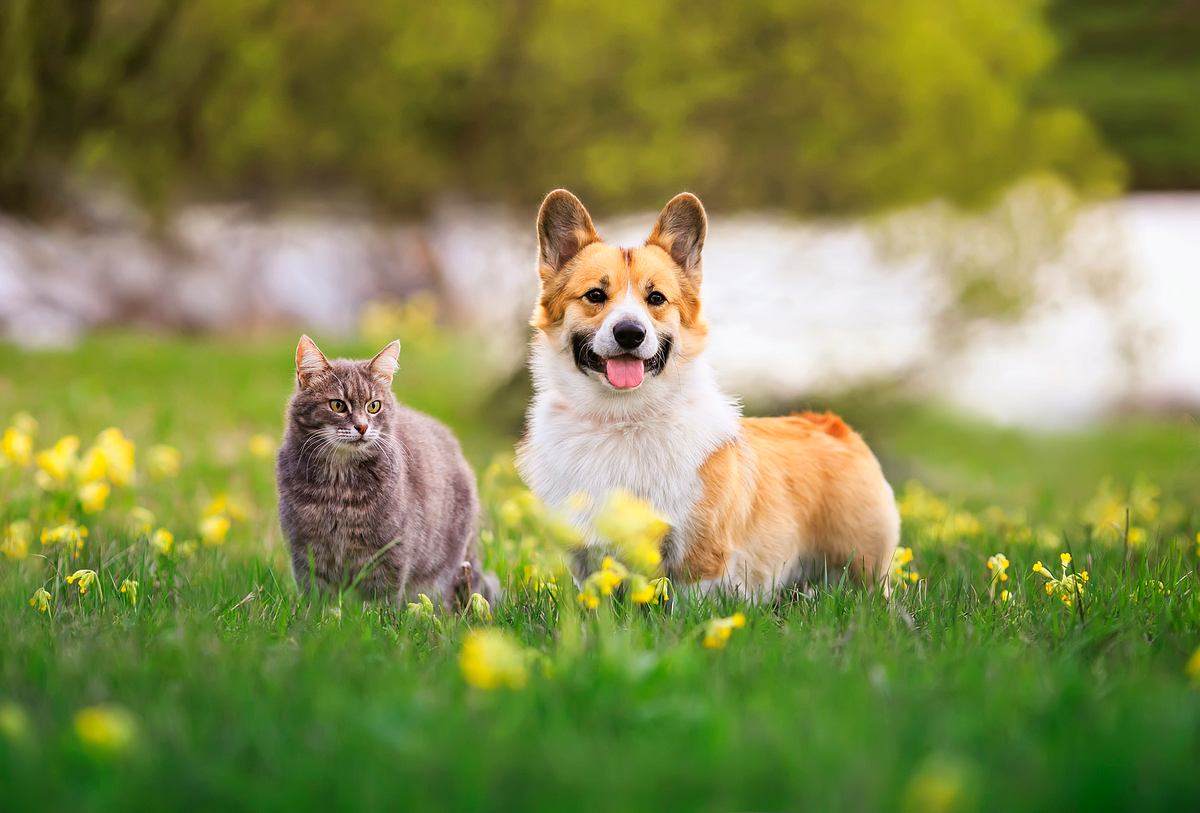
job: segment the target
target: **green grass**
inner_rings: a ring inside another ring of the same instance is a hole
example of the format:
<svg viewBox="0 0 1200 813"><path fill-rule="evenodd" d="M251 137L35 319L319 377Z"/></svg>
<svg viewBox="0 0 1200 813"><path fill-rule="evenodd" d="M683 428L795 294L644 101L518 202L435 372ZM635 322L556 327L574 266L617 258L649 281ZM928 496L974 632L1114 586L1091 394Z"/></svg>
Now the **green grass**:
<svg viewBox="0 0 1200 813"><path fill-rule="evenodd" d="M606 603L594 614L578 610L570 586L560 587L561 606L521 588L518 577L539 529L527 519L500 522L498 507L514 484L503 478L487 490L490 561L514 585L493 624L539 654L525 689L487 692L466 685L457 661L467 622L445 616L436 624L336 596L310 603L293 589L275 519L272 463L245 452L251 433L278 434L291 381L291 338L233 344L114 335L67 352L33 353L6 348L0 356L0 422L22 409L40 421L39 448L72 431L87 445L104 426L117 425L138 443L139 465L152 443L170 443L184 452L179 477L116 490L102 514L81 518L70 495L48 496L33 486L30 470L0 470L0 522L30 517L37 529L68 513L86 521L92 532L78 561L34 542L27 560L0 560L0 704L0 785L4 809L407 809L546 810L1189 809L1200 796L1200 692L1184 671L1200 639L1195 533L1200 529L1200 439L1193 422L1135 423L1066 436L1040 436L979 426L917 406L880 407L866 398L840 404L879 450L894 484L916 477L979 527L961 531L929 509L906 522L905 537L925 582L889 601L832 583L804 596L756 607L691 599L669 608ZM407 347L396 392L451 423L480 469L511 446L518 416L480 380L468 339ZM143 504L182 542L195 536L203 507L221 492L246 505L224 545L160 558L126 525L128 508ZM1154 482L1162 492L1131 518L1148 538L1134 547L1088 528L1086 504L1107 476L1116 492ZM114 703L134 715L133 745L107 753L81 744L72 721L79 708ZM1036 540L1054 533L1091 574L1081 611L1045 594L1030 566L1038 558L1057 571L1058 549ZM724 650L707 650L698 641L706 620L737 610L748 617ZM985 558L1000 551L1011 560L1008 604L990 600ZM80 598L62 579L78 566L99 570L101 587ZM54 595L53 613L39 615L26 602L42 584ZM115 587L128 576L140 581L140 601L132 608ZM326 348L361 355L376 347Z"/></svg>

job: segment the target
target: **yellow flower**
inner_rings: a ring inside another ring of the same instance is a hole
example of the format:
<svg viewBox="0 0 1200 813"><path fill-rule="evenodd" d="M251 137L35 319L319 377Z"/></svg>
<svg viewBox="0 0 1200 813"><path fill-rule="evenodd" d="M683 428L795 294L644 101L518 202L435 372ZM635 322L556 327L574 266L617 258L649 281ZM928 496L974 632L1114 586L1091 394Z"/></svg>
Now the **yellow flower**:
<svg viewBox="0 0 1200 813"><path fill-rule="evenodd" d="M95 570L87 569L81 569L66 577L67 584L71 584L78 583L78 589L81 596L85 594L90 586L96 582L97 574Z"/></svg>
<svg viewBox="0 0 1200 813"><path fill-rule="evenodd" d="M636 604L648 604L654 601L655 594L654 587L644 577L636 576L631 579L631 588L629 592L631 601Z"/></svg>
<svg viewBox="0 0 1200 813"><path fill-rule="evenodd" d="M168 555L172 550L174 543L174 537L172 533L164 528L159 528L150 536L149 543L150 547L157 553L163 555Z"/></svg>
<svg viewBox="0 0 1200 813"><path fill-rule="evenodd" d="M42 545L62 544L71 553L76 556L80 554L84 546L84 540L88 537L89 532L86 526L78 526L72 519L56 527L42 530L40 540Z"/></svg>
<svg viewBox="0 0 1200 813"><path fill-rule="evenodd" d="M724 648L731 636L733 630L744 627L746 620L744 614L736 611L732 616L724 618L714 618L707 622L704 628L703 644L706 648L715 649Z"/></svg>
<svg viewBox="0 0 1200 813"><path fill-rule="evenodd" d="M577 599L580 604L587 609L596 609L599 604L599 597L592 593L586 590L579 592Z"/></svg>
<svg viewBox="0 0 1200 813"><path fill-rule="evenodd" d="M1008 602L1011 594L1008 590L1002 590L1000 596L1001 602Z"/></svg>
<svg viewBox="0 0 1200 813"><path fill-rule="evenodd" d="M595 531L626 554L622 556L640 571L650 573L661 563L660 543L670 529L669 523L657 513L649 503L624 491L616 491L610 495L594 522Z"/></svg>
<svg viewBox="0 0 1200 813"><path fill-rule="evenodd" d="M29 466L33 458L33 439L30 434L22 431L16 427L10 427L4 431L2 442L3 455L6 459L21 467Z"/></svg>
<svg viewBox="0 0 1200 813"><path fill-rule="evenodd" d="M1033 572L1049 578L1053 578L1053 574L1045 567L1041 561L1037 561L1032 568Z"/></svg>
<svg viewBox="0 0 1200 813"><path fill-rule="evenodd" d="M502 687L520 689L526 685L528 677L528 656L524 649L505 633L497 629L471 630L465 638L459 658L460 669L467 683L479 689L492 690Z"/></svg>
<svg viewBox="0 0 1200 813"><path fill-rule="evenodd" d="M75 476L81 483L89 483L102 481L106 478L108 470L108 462L103 449L97 446L93 446L86 451L83 457L75 468Z"/></svg>
<svg viewBox="0 0 1200 813"><path fill-rule="evenodd" d="M30 726L28 717L23 708L11 700L0 703L0 736L11 742L21 742L27 739Z"/></svg>
<svg viewBox="0 0 1200 813"><path fill-rule="evenodd" d="M216 515L203 518L200 524L199 529L201 540L205 545L219 545L223 544L231 525L230 521L225 515Z"/></svg>
<svg viewBox="0 0 1200 813"><path fill-rule="evenodd" d="M908 547L898 547L893 554L891 570L891 577L897 584L907 590L910 584L915 584L919 581L920 576L916 569L905 569L914 561L914 554L912 549Z"/></svg>
<svg viewBox="0 0 1200 813"><path fill-rule="evenodd" d="M1200 683L1200 646L1193 653L1185 665L1185 673L1194 681Z"/></svg>
<svg viewBox="0 0 1200 813"><path fill-rule="evenodd" d="M134 480L134 466L135 444L117 428L110 427L99 434L93 447L100 449L106 463L107 477L112 484L118 487L124 487Z"/></svg>
<svg viewBox="0 0 1200 813"><path fill-rule="evenodd" d="M43 587L37 590L29 600L29 605L35 608L40 613L48 613L52 600L52 595Z"/></svg>
<svg viewBox="0 0 1200 813"><path fill-rule="evenodd" d="M76 457L79 447L79 438L69 434L56 442L54 446L49 449L38 452L35 457L35 462L38 468L38 484L44 488L51 489L66 483L76 465Z"/></svg>
<svg viewBox="0 0 1200 813"><path fill-rule="evenodd" d="M130 712L122 707L114 705L98 705L82 709L75 715L74 726L77 737L88 748L98 752L115 753L127 750L134 742L137 731L136 721Z"/></svg>
<svg viewBox="0 0 1200 813"><path fill-rule="evenodd" d="M111 491L109 485L104 482L87 482L79 488L78 495L83 512L89 514L97 513L103 510Z"/></svg>
<svg viewBox="0 0 1200 813"><path fill-rule="evenodd" d="M1063 567L1065 568L1069 566L1072 560L1071 553L1061 553L1060 556L1060 560Z"/></svg>
<svg viewBox="0 0 1200 813"><path fill-rule="evenodd" d="M16 520L8 525L4 533L3 541L0 545L0 550L8 559L20 560L27 557L29 545L32 538L32 526L28 520Z"/></svg>
<svg viewBox="0 0 1200 813"><path fill-rule="evenodd" d="M159 480L172 478L178 475L181 467L181 455L178 449L168 445L160 444L149 448L147 452L147 469L152 479Z"/></svg>
<svg viewBox="0 0 1200 813"><path fill-rule="evenodd" d="M180 556L184 558L191 558L195 553L197 546L196 540L187 540L180 543L177 549Z"/></svg>
<svg viewBox="0 0 1200 813"><path fill-rule="evenodd" d="M246 508L241 501L230 497L226 494L222 493L213 498L206 507L203 513L204 518L220 515L224 515L233 520L242 520L246 518L247 514Z"/></svg>
<svg viewBox="0 0 1200 813"><path fill-rule="evenodd" d="M1128 543L1132 546L1139 546L1145 543L1147 536L1146 529L1139 527L1131 527L1128 532Z"/></svg>
<svg viewBox="0 0 1200 813"><path fill-rule="evenodd" d="M120 586L119 592L126 595L131 605L136 605L137 601L139 582L133 579L125 578Z"/></svg>
<svg viewBox="0 0 1200 813"><path fill-rule="evenodd" d="M903 793L901 810L905 813L952 813L973 809L975 800L972 796L972 788L977 770L974 766L955 757L935 754L925 759L910 779Z"/></svg>
<svg viewBox="0 0 1200 813"><path fill-rule="evenodd" d="M275 443L273 439L267 435L263 434L254 434L249 439L247 444L250 455L256 458L263 459L271 458L275 450Z"/></svg>

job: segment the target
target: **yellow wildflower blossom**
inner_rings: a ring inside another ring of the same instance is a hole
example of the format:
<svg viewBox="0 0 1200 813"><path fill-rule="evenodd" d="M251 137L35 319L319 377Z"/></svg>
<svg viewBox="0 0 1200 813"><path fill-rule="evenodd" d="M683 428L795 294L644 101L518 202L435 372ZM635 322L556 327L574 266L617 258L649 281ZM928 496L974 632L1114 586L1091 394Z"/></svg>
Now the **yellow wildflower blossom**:
<svg viewBox="0 0 1200 813"><path fill-rule="evenodd" d="M1011 596L1010 591L1006 590L1002 590L1000 594L1000 598L1002 602L1008 602Z"/></svg>
<svg viewBox="0 0 1200 813"><path fill-rule="evenodd" d="M706 648L715 649L724 648L731 636L733 630L744 627L746 622L745 615L739 611L729 617L712 619L705 624L704 631L703 644Z"/></svg>
<svg viewBox="0 0 1200 813"><path fill-rule="evenodd" d="M76 458L80 443L77 436L69 435L57 441L54 446L49 449L38 452L35 456L35 462L38 468L38 484L46 489L52 489L65 484L76 466Z"/></svg>
<svg viewBox="0 0 1200 813"><path fill-rule="evenodd" d="M159 528L150 536L149 543L150 547L157 553L163 555L169 555L174 545L174 535L168 530L164 528Z"/></svg>
<svg viewBox="0 0 1200 813"><path fill-rule="evenodd" d="M22 431L16 427L9 427L4 432L2 442L2 449L4 458L18 466L26 467L33 461L33 439L31 434Z"/></svg>
<svg viewBox="0 0 1200 813"><path fill-rule="evenodd" d="M1200 683L1200 647L1198 647L1188 660L1185 666L1185 673L1195 682Z"/></svg>
<svg viewBox="0 0 1200 813"><path fill-rule="evenodd" d="M159 480L174 478L178 475L181 467L181 455L178 449L163 443L149 448L147 452L147 469L152 479Z"/></svg>
<svg viewBox="0 0 1200 813"><path fill-rule="evenodd" d="M244 520L247 515L247 510L243 502L223 493L213 498L206 507L203 513L204 518L220 515L224 515L233 520Z"/></svg>
<svg viewBox="0 0 1200 813"><path fill-rule="evenodd" d="M111 427L102 431L98 436L95 444L101 451L105 459L108 479L116 487L123 487L133 482L135 471L135 444L116 427Z"/></svg>
<svg viewBox="0 0 1200 813"><path fill-rule="evenodd" d="M199 530L201 541L207 545L222 545L225 540L231 525L229 518L223 515L206 516L200 523Z"/></svg>
<svg viewBox="0 0 1200 813"><path fill-rule="evenodd" d="M89 514L98 513L104 509L111 490L109 485L104 482L86 482L79 488L78 495L83 513Z"/></svg>
<svg viewBox="0 0 1200 813"><path fill-rule="evenodd" d="M120 585L119 592L125 595L131 605L137 605L139 582L126 577Z"/></svg>
<svg viewBox="0 0 1200 813"><path fill-rule="evenodd" d="M670 529L669 523L659 515L649 503L624 491L617 491L610 495L594 522L595 531L624 553L623 557L640 572L651 573L661 562L660 543Z"/></svg>
<svg viewBox="0 0 1200 813"><path fill-rule="evenodd" d="M1061 553L1060 558L1062 574L1056 577L1039 561L1033 567L1033 572L1037 573L1047 579L1044 588L1047 595L1057 595L1065 607L1071 608L1076 598L1084 596L1085 586L1089 580L1089 572L1070 573L1069 569L1072 559L1069 553Z"/></svg>
<svg viewBox="0 0 1200 813"><path fill-rule="evenodd" d="M599 603L599 597L593 593L586 591L581 591L577 597L578 602L584 607L589 610L598 608Z"/></svg>
<svg viewBox="0 0 1200 813"><path fill-rule="evenodd" d="M893 581L907 590L910 584L916 584L920 578L919 572L914 568L907 567L914 561L914 553L910 547L898 547L894 552L889 575Z"/></svg>
<svg viewBox="0 0 1200 813"><path fill-rule="evenodd" d="M81 553L84 546L84 540L88 537L89 533L87 526L79 526L72 519L54 528L43 529L40 538L42 546L60 544L70 552L77 556Z"/></svg>
<svg viewBox="0 0 1200 813"><path fill-rule="evenodd" d="M275 448L275 442L270 436L263 434L254 434L249 439L247 445L248 450L251 456L260 459L268 459L274 454Z"/></svg>
<svg viewBox="0 0 1200 813"><path fill-rule="evenodd" d="M108 461L103 449L98 446L92 446L84 454L82 458L76 466L74 472L77 480L86 484L105 480L108 472Z"/></svg>
<svg viewBox="0 0 1200 813"><path fill-rule="evenodd" d="M1147 534L1145 529L1141 527L1131 527L1128 532L1127 539L1129 545L1136 547L1144 544L1147 538Z"/></svg>
<svg viewBox="0 0 1200 813"><path fill-rule="evenodd" d="M10 559L19 560L27 558L29 545L32 539L32 524L27 520L16 520L8 525L4 533L3 540L0 544L0 553Z"/></svg>
<svg viewBox="0 0 1200 813"><path fill-rule="evenodd" d="M79 569L69 576L66 577L66 584L77 584L80 596L84 595L91 586L97 579L97 574L95 570L87 569Z"/></svg>
<svg viewBox="0 0 1200 813"><path fill-rule="evenodd" d="M52 596L44 587L38 588L28 602L30 606L35 608L40 613L48 613L52 602Z"/></svg>
<svg viewBox="0 0 1200 813"><path fill-rule="evenodd" d="M499 688L521 689L526 685L528 678L528 656L524 649L505 633L497 629L471 630L465 638L459 658L460 669L467 683L479 689L492 690Z"/></svg>
<svg viewBox="0 0 1200 813"><path fill-rule="evenodd" d="M127 750L133 743L136 737L137 729L135 720L131 713L122 707L114 705L98 705L82 709L75 715L74 726L77 737L85 746L92 750L105 753L115 753Z"/></svg>
<svg viewBox="0 0 1200 813"><path fill-rule="evenodd" d="M0 737L15 743L24 741L28 738L30 725L28 716L21 706L11 701L0 702Z"/></svg>

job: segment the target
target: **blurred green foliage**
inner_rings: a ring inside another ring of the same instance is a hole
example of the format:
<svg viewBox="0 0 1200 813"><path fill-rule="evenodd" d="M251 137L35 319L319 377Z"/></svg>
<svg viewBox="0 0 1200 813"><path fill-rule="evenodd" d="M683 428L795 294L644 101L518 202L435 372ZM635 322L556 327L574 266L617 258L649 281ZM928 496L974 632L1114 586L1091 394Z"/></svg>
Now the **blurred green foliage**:
<svg viewBox="0 0 1200 813"><path fill-rule="evenodd" d="M342 195L401 212L418 210L445 193L528 204L553 186L570 185L601 209L663 199L681 188L694 189L718 208L773 207L804 213L861 211L941 197L964 203L983 203L1016 178L1048 171L1087 191L1113 189L1122 172L1083 116L1069 105L1036 104L1030 96L1056 50L1040 0L860 0L768 0L753 3L551 0L425 2L390 0L4 0L0 16L0 206L32 209L55 182L78 175L118 179L160 210L181 199L233 197L267 200L296 195Z"/></svg>
<svg viewBox="0 0 1200 813"><path fill-rule="evenodd" d="M1134 187L1165 189L1200 188L1200 4L1193 0L1054 0L1049 12L1051 23L1061 41L1061 54L1056 66L1046 77L1042 97L1052 102L1077 104L1101 131L1106 141L1127 161Z"/></svg>

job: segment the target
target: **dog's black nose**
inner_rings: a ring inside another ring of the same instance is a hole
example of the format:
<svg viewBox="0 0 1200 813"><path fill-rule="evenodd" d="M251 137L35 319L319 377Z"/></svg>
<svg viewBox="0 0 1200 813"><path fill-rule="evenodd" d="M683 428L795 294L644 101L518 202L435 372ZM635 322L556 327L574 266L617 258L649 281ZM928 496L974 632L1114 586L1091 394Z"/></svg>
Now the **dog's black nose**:
<svg viewBox="0 0 1200 813"><path fill-rule="evenodd" d="M642 344L646 335L645 329L635 321L625 321L615 325L613 329L613 335L620 347L626 350L633 350Z"/></svg>

